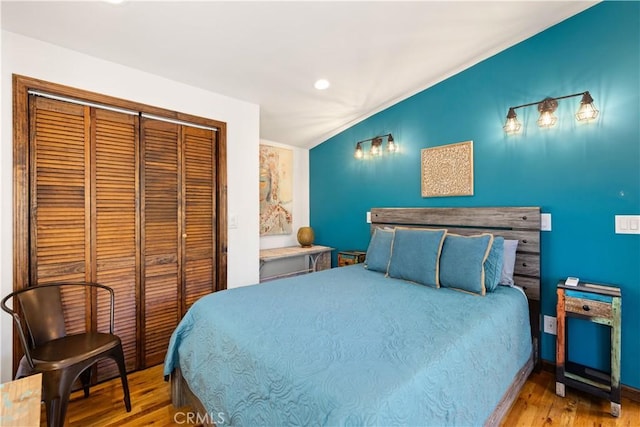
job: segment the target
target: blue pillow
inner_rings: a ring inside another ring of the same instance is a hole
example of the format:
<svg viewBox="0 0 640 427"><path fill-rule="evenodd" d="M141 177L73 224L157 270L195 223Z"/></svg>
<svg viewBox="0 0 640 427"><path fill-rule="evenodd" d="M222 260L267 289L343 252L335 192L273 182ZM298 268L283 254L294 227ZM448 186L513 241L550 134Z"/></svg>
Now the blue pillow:
<svg viewBox="0 0 640 427"><path fill-rule="evenodd" d="M442 287L449 287L481 295L485 295L486 291L485 284L485 273L484 264L488 257L493 241L493 235L487 233L475 236L463 236L451 234L447 234L444 242L440 259L440 282Z"/></svg>
<svg viewBox="0 0 640 427"><path fill-rule="evenodd" d="M484 266L485 268L485 287L487 292L492 292L499 284L501 277L503 263L504 247L504 238L500 236L494 236L493 243L487 259Z"/></svg>
<svg viewBox="0 0 640 427"><path fill-rule="evenodd" d="M387 230L376 228L371 237L365 258L364 267L370 270L382 272L386 274L388 269L391 252L392 242L393 244L395 229Z"/></svg>
<svg viewBox="0 0 640 427"><path fill-rule="evenodd" d="M504 240L504 246L503 265L501 275L500 284L510 286L514 284L513 275L514 275L515 261L517 248L519 240Z"/></svg>
<svg viewBox="0 0 640 427"><path fill-rule="evenodd" d="M429 286L439 287L439 259L446 230L418 229L405 229L397 228L394 239L388 273L390 277L406 280Z"/></svg>

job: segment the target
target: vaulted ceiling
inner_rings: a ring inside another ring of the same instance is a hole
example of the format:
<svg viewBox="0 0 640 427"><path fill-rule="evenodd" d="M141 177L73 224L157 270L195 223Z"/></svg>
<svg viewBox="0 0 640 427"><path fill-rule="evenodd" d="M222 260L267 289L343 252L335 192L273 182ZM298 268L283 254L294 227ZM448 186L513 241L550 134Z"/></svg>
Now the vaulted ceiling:
<svg viewBox="0 0 640 427"><path fill-rule="evenodd" d="M326 1L255 1L127 1L118 5L102 1L1 1L2 29L17 33L224 95L260 105L260 138L301 147L312 147L351 125L401 100L435 84L595 4L591 1ZM330 80L330 88L321 91L314 88L314 82L321 78Z"/></svg>

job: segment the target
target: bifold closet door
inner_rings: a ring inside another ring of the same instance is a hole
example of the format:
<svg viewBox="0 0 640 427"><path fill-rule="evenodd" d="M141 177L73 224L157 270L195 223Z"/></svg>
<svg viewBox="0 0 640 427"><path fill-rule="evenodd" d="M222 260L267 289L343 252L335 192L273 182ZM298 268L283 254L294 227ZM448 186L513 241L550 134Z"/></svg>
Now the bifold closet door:
<svg viewBox="0 0 640 427"><path fill-rule="evenodd" d="M216 239L216 226L215 183L217 179L216 158L216 132L212 130L182 126L184 161L184 234L183 256L184 262L184 303L182 309L182 315L200 297L215 291L216 271L215 257Z"/></svg>
<svg viewBox="0 0 640 427"><path fill-rule="evenodd" d="M177 124L154 120L142 117L141 121L142 171L142 264L143 326L144 366L152 366L163 362L170 337L180 318L181 253L180 248L181 233L180 220L182 214L179 201L181 195L180 186L180 130Z"/></svg>
<svg viewBox="0 0 640 427"><path fill-rule="evenodd" d="M33 96L29 96L30 120L30 230L29 286L58 282L83 282L91 279L90 247L91 201L87 185L91 180L89 162L90 118L89 107ZM66 292L63 296L67 333L84 332L90 325L91 317L85 322L85 314L91 312L90 295Z"/></svg>
<svg viewBox="0 0 640 427"><path fill-rule="evenodd" d="M190 305L200 297L215 290L215 262L216 232L215 222L216 136L215 131L185 125L166 122L143 117L141 126L142 162L142 253L144 318L144 365L151 366L163 362L171 334Z"/></svg>
<svg viewBox="0 0 640 427"><path fill-rule="evenodd" d="M113 287L115 294L115 332L122 339L128 371L163 363L171 334L186 311L197 299L215 290L217 237L216 232L216 131L172 123L32 95L30 99L31 165L31 243L30 272L32 284L90 281ZM105 295L64 294L68 332L80 332L93 325L107 331L109 319ZM106 360L98 365L98 380L117 376L116 365Z"/></svg>
<svg viewBox="0 0 640 427"><path fill-rule="evenodd" d="M138 217L136 201L137 181L138 117L42 97L30 96L30 264L30 286L55 282L97 282L115 288L115 333L121 337L128 369L135 369L137 365L136 320L136 300L137 225ZM104 295L68 293L63 298L68 333L84 331L92 325L103 331L109 331L108 298ZM115 363L105 362L98 366L98 380L118 375Z"/></svg>
<svg viewBox="0 0 640 427"><path fill-rule="evenodd" d="M127 370L137 369L138 354L137 335L137 292L139 280L136 268L139 262L138 242L139 238L139 216L137 206L138 174L139 163L138 148L138 116L119 113L101 109L92 109L91 161L93 172L91 183L91 192L94 196L92 206L92 252L91 259L95 260L95 281L113 288L115 296L115 332L122 341ZM97 318L99 330L108 330L109 320L108 294L98 293L99 300ZM98 380L117 376L118 372L116 364L106 360L98 365Z"/></svg>
<svg viewBox="0 0 640 427"><path fill-rule="evenodd" d="M14 289L56 282L95 282L112 287L115 292L115 332L122 340L127 370L132 371L163 363L171 334L190 306L202 296L226 288L226 123L105 96L14 74L14 168L14 222ZM62 296L68 334L82 332L92 328L107 332L109 324L107 296L97 291L79 288L76 292L65 291ZM94 379L101 381L118 375L116 364L104 360L96 366ZM13 337L14 370L22 357L19 340Z"/></svg>

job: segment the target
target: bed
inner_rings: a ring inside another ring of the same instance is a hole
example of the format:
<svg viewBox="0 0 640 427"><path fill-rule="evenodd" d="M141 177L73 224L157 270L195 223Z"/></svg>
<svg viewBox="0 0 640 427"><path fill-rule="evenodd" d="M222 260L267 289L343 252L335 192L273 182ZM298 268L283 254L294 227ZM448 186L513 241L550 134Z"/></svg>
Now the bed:
<svg viewBox="0 0 640 427"><path fill-rule="evenodd" d="M204 424L238 425L498 425L537 362L539 328L540 210L536 207L509 208L372 208L372 236L381 230L424 231L427 235L446 228L447 235L474 236L484 233L518 241L513 278L517 286L500 286L482 296L450 287L434 287L395 277L358 264L211 294L195 302L172 335L164 367L164 374L171 377L172 400L175 406L193 405ZM400 239L396 233L396 258L401 252Z"/></svg>

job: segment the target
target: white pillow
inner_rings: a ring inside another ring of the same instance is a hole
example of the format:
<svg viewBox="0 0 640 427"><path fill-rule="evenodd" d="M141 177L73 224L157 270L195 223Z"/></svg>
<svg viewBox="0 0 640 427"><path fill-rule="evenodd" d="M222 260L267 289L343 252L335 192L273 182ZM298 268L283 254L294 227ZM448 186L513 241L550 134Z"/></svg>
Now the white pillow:
<svg viewBox="0 0 640 427"><path fill-rule="evenodd" d="M518 240L510 240L504 239L504 246L503 263L500 281L499 284L504 285L510 286L514 284L513 278L515 262Z"/></svg>

